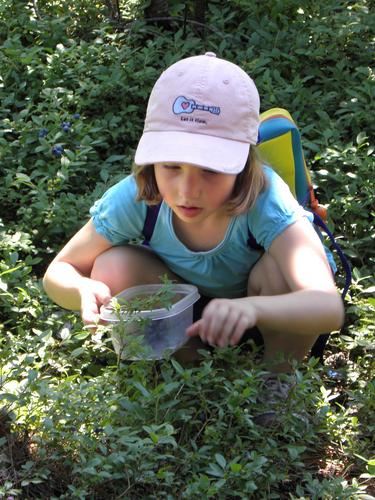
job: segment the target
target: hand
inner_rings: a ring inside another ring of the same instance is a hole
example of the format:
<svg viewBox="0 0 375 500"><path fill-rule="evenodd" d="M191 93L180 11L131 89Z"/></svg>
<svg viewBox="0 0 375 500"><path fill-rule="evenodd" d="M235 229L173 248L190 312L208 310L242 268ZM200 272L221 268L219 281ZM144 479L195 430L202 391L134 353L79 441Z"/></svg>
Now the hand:
<svg viewBox="0 0 375 500"><path fill-rule="evenodd" d="M80 285L81 307L81 317L85 325L92 325L99 322L100 307L109 303L111 299L111 292L109 288L105 283L88 278L84 278L81 287Z"/></svg>
<svg viewBox="0 0 375 500"><path fill-rule="evenodd" d="M215 346L224 347L229 345L233 346L237 344L246 330L256 325L257 320L255 307L251 303L251 298L243 299L215 299L210 302L203 311L202 318L190 326L186 332L188 336L193 337L199 335L202 341Z"/></svg>

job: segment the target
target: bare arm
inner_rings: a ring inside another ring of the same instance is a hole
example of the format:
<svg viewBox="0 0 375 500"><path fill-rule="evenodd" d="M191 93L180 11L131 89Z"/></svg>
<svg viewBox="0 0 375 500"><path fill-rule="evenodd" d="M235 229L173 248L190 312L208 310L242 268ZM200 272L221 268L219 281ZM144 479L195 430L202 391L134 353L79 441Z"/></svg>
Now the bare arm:
<svg viewBox="0 0 375 500"><path fill-rule="evenodd" d="M211 301L204 311L202 319L192 325L187 331L190 336L200 335L203 340L220 345L236 344L246 329L257 325L262 331L303 335L316 335L337 329L342 325L344 314L342 301L336 289L328 263L318 236L308 221L303 219L290 226L274 240L268 252L276 262L291 292L278 295L251 296L238 299L218 299Z"/></svg>
<svg viewBox="0 0 375 500"><path fill-rule="evenodd" d="M286 294L266 297L252 297L251 301L256 309L257 325L262 329L278 332L317 334L328 332L340 328L344 318L344 311L342 302L335 285L325 254L318 236L309 222L305 218L288 227L271 245L269 252L276 262L290 288L291 292Z"/></svg>
<svg viewBox="0 0 375 500"><path fill-rule="evenodd" d="M109 288L103 283L89 279L90 275L95 259L98 255L107 250L112 246L108 241L97 233L91 219L87 224L80 229L62 249L48 267L43 280L43 284L46 292L51 299L63 308L82 311L84 306L94 301L98 304L109 300L111 296ZM94 315L98 312L92 303L88 307L89 311L86 318L82 315L85 322L90 322L94 320Z"/></svg>

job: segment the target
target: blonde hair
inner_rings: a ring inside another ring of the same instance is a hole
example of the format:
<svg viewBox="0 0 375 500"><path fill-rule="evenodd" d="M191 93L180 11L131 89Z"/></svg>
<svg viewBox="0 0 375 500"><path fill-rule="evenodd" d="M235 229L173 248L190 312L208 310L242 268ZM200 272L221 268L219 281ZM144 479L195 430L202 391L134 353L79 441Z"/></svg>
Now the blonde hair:
<svg viewBox="0 0 375 500"><path fill-rule="evenodd" d="M232 194L226 205L227 214L232 216L241 214L247 212L254 204L260 193L265 189L267 182L256 148L250 146L250 152L244 169L237 175ZM138 189L136 201L144 201L150 205L156 205L162 201L156 181L153 165L145 165L141 166L133 164L133 171Z"/></svg>

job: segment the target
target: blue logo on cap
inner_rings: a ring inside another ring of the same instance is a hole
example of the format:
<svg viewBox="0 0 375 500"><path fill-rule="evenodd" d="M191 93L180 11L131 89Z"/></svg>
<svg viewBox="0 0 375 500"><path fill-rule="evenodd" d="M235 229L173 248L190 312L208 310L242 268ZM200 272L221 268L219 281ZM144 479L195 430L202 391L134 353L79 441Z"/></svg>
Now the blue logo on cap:
<svg viewBox="0 0 375 500"><path fill-rule="evenodd" d="M193 99L189 99L183 96L178 96L174 102L173 107L173 113L177 115L184 113L191 114L195 110L200 110L209 112L216 115L220 115L220 107L214 106L209 106L197 104Z"/></svg>

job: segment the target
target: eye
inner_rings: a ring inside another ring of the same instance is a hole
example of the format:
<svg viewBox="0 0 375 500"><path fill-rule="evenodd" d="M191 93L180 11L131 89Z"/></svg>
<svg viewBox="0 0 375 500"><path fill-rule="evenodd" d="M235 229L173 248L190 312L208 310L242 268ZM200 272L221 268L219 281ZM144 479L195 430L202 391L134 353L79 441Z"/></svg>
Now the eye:
<svg viewBox="0 0 375 500"><path fill-rule="evenodd" d="M163 168L167 170L179 170L180 168L180 166L178 165L171 165L165 164L161 166L163 167Z"/></svg>
<svg viewBox="0 0 375 500"><path fill-rule="evenodd" d="M208 169L203 169L203 172L210 175L218 175L218 172Z"/></svg>

